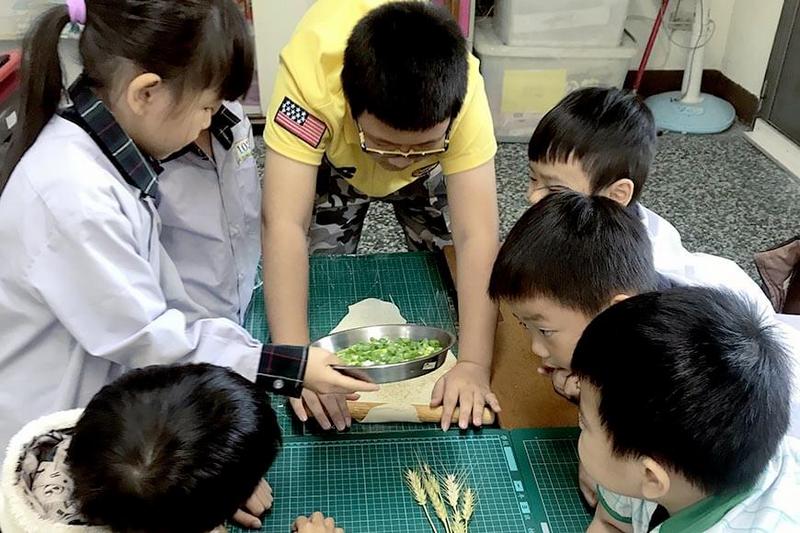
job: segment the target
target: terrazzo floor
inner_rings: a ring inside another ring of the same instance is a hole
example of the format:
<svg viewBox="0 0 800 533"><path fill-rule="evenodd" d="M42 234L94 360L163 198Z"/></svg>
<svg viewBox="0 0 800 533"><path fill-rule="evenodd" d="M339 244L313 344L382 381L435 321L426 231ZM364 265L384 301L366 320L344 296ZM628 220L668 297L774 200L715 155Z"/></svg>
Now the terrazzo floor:
<svg viewBox="0 0 800 533"><path fill-rule="evenodd" d="M685 247L691 251L710 253L733 259L753 277L758 279L752 260L753 253L768 248L800 232L800 179L790 175L749 143L738 127L720 135L694 136L667 133L660 136L655 163L642 197L643 204L671 222L682 235ZM502 236L505 235L527 206L524 194L527 184L527 153L525 144L508 143L500 145L496 161ZM405 241L390 206L375 202L368 213L358 253L405 251Z"/></svg>

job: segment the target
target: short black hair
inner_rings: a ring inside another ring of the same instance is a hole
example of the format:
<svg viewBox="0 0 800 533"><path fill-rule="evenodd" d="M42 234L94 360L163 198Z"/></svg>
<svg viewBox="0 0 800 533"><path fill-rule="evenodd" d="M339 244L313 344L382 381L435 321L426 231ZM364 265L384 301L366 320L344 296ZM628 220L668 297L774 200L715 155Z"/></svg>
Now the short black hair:
<svg viewBox="0 0 800 533"><path fill-rule="evenodd" d="M709 288L683 287L633 297L611 307L594 319L584 332L573 355L572 370L582 380L597 388L600 396L599 411L601 422L609 434L614 453L624 457L648 456L673 469L707 493L719 493L752 485L763 471L787 430L789 422L791 375L788 356L773 325L768 324L752 302L729 292Z"/></svg>
<svg viewBox="0 0 800 533"><path fill-rule="evenodd" d="M517 301L544 296L591 317L597 314L618 294L636 294L655 289L657 284L652 255L652 247L645 228L633 210L603 196L589 196L569 190L563 190L549 195L526 211L510 231L497 256L490 281L489 294L493 300Z"/></svg>
<svg viewBox="0 0 800 533"><path fill-rule="evenodd" d="M468 77L467 49L464 37L451 15L442 9L420 1L406 1L385 4L371 11L356 25L347 42L341 79L344 92L354 118L367 111L392 128L404 131L423 131L458 115L466 96Z"/></svg>
<svg viewBox="0 0 800 533"><path fill-rule="evenodd" d="M245 378L228 369L206 364L179 366L154 366L129 372L97 393L89 403L75 427L67 458L75 488L75 497L84 516L92 524L104 525L120 533L147 531L151 533L205 533L223 523L246 501L275 459L281 444L280 428L266 394Z"/></svg>
<svg viewBox="0 0 800 533"><path fill-rule="evenodd" d="M638 199L644 186L654 157L656 144L656 129L652 113L638 95L620 89L591 87L580 89L569 94L542 118L531 137L528 148L529 160L533 162L554 163L565 163L572 157L579 162L589 177L593 195L620 179L629 179L634 183L633 200Z"/></svg>

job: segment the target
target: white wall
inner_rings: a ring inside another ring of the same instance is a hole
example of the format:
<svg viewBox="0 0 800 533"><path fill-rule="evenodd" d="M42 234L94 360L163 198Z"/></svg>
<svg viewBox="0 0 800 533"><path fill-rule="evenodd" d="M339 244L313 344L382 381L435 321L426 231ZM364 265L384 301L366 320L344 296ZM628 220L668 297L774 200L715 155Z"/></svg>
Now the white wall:
<svg viewBox="0 0 800 533"><path fill-rule="evenodd" d="M668 30L667 26L672 12L679 6L679 15L684 18L693 16L696 0L681 0L679 5L677 0L672 0L648 63L648 70L681 70L685 67L688 55L687 47L693 46L690 31L677 31L672 34L672 38L678 45L671 43L667 35ZM710 8L715 27L714 33L706 47L704 61L705 69L720 70L722 63L734 6L734 0L703 0ZM639 64L658 10L661 4L661 0L630 0L629 13L626 29L633 34L639 46L640 52L631 63L631 68L635 70ZM761 0L746 0L755 3Z"/></svg>
<svg viewBox="0 0 800 533"><path fill-rule="evenodd" d="M705 50L704 69L718 70L753 94L760 95L765 74L784 0L703 0L710 6L711 18L716 25L714 33ZM640 52L631 63L631 69L637 69L651 28L661 2L657 0L630 0L629 15L626 27L635 37L640 48ZM681 70L685 67L688 50L669 42L665 31L661 31L648 64L649 70ZM692 16L696 0L680 0L680 16ZM684 46L691 46L689 31L673 32L673 40ZM678 0L672 0L665 19L665 24L678 4Z"/></svg>
<svg viewBox="0 0 800 533"><path fill-rule="evenodd" d="M313 4L315 0L292 0L287 2L267 1L258 1L253 1L254 26L256 38L257 69L262 110L265 111L272 95L275 77L277 72L279 54L294 32L295 27L309 7Z"/></svg>
<svg viewBox="0 0 800 533"><path fill-rule="evenodd" d="M724 74L753 94L760 96L766 71L783 5L783 0L735 0L734 8L721 68Z"/></svg>

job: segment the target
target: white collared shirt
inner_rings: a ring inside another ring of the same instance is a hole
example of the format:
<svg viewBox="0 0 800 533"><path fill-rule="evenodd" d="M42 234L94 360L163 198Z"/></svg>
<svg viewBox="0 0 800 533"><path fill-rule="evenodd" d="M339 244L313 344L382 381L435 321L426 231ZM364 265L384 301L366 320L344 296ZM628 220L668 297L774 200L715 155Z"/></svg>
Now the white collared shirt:
<svg viewBox="0 0 800 533"><path fill-rule="evenodd" d="M788 350L793 370L793 384L791 418L788 434L800 438L800 332L778 319L770 301L765 293L753 279L733 261L708 254L690 252L683 247L679 233L669 222L640 204L636 204L639 216L646 228L653 248L653 258L656 272L677 286L703 286L730 290L753 302L769 324L773 324Z"/></svg>
<svg viewBox="0 0 800 533"><path fill-rule="evenodd" d="M787 436L781 443L754 486L735 495L720 495L708 498L678 513L653 529L648 526L658 503L620 495L598 486L598 502L616 521L631 524L634 533L657 533L671 531L729 533L749 531L779 533L788 533L800 530L800 511L797 504L800 493L800 441Z"/></svg>
<svg viewBox="0 0 800 533"><path fill-rule="evenodd" d="M161 241L177 268L189 296L213 317L224 317L242 324L252 295L261 249L260 237L261 185L253 152L254 142L250 123L238 102L226 102L224 106L240 119L231 129L233 144L227 150L215 135L211 135L213 159L198 154L196 150L185 150L178 156L161 164L164 169L159 178L160 199L158 209L162 222Z"/></svg>

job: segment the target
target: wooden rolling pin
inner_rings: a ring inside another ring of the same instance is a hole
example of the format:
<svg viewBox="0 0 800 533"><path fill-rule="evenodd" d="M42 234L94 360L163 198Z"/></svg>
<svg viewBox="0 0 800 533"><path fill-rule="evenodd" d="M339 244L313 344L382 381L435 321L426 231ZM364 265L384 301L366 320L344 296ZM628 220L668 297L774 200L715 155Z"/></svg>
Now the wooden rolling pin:
<svg viewBox="0 0 800 533"><path fill-rule="evenodd" d="M427 405L414 404L413 407L415 408L419 422L430 422L437 423L441 421L443 408L441 407L432 408ZM370 410L378 406L387 405L386 403L372 402L347 402L351 416L355 420L360 422L366 417ZM485 406L482 416L482 425L489 425L493 424L495 420L495 413ZM456 408L451 418L451 422L458 423L459 409Z"/></svg>

